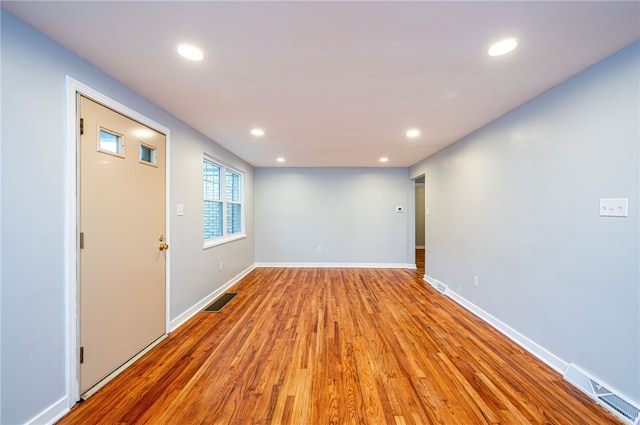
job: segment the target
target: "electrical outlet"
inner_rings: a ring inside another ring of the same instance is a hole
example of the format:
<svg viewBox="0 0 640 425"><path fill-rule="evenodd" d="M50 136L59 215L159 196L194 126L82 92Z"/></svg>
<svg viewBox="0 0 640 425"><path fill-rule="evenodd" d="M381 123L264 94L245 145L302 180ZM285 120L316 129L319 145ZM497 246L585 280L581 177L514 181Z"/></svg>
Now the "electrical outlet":
<svg viewBox="0 0 640 425"><path fill-rule="evenodd" d="M479 287L479 280L478 276L474 276L474 281L473 279L474 285L475 287Z"/></svg>
<svg viewBox="0 0 640 425"><path fill-rule="evenodd" d="M220 262L219 265L219 271L222 271L223 269L223 262Z"/></svg>
<svg viewBox="0 0 640 425"><path fill-rule="evenodd" d="M322 246L318 246L317 248L317 252L322 252Z"/></svg>
<svg viewBox="0 0 640 425"><path fill-rule="evenodd" d="M600 216L617 217L628 217L628 198L601 198L600 201Z"/></svg>

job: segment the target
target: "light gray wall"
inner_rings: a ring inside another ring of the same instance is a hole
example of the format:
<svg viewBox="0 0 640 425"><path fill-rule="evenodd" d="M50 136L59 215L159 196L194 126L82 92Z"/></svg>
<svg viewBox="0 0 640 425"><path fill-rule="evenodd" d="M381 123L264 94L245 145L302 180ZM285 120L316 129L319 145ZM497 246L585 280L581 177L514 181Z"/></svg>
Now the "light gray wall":
<svg viewBox="0 0 640 425"><path fill-rule="evenodd" d="M172 129L172 139L178 139L172 143L171 168L171 206L172 210L171 231L172 242L171 271L171 316L175 318L214 290L220 287L254 263L254 169L196 132L188 131L174 135ZM245 173L245 223L247 238L203 250L203 189L202 162L204 152L244 173ZM185 204L185 216L175 216L177 203ZM223 270L219 272L219 262L223 262Z"/></svg>
<svg viewBox="0 0 640 425"><path fill-rule="evenodd" d="M518 108L446 149L411 167L410 176L426 173L427 223L427 269L429 275L567 362L575 364L613 386L636 402L640 402L640 348L639 203L640 43L631 46ZM607 218L598 216L599 198L629 197L629 218ZM473 286L473 275L479 276L479 289Z"/></svg>
<svg viewBox="0 0 640 425"><path fill-rule="evenodd" d="M256 262L261 263L400 263L405 264L414 262L408 253L410 208L413 208L413 183L408 180L408 168L257 168L256 173ZM402 213L395 213L395 206L403 206L406 210ZM317 246L322 246L322 252L317 251Z"/></svg>
<svg viewBox="0 0 640 425"><path fill-rule="evenodd" d="M416 246L425 246L425 189L424 185L417 185L415 188L415 242Z"/></svg>
<svg viewBox="0 0 640 425"><path fill-rule="evenodd" d="M253 211L253 168L145 99L2 10L1 14L2 90L2 210L1 387L2 425L24 423L64 397L66 380L65 363L66 344L65 303L65 183L67 144L65 137L65 74L70 76L169 128L171 132L171 282L171 318L176 317L254 262ZM248 238L204 251L202 247L202 159L204 151L246 173L247 189L246 219ZM175 203L185 203L185 217L175 217ZM224 261L224 272L218 272L219 261Z"/></svg>

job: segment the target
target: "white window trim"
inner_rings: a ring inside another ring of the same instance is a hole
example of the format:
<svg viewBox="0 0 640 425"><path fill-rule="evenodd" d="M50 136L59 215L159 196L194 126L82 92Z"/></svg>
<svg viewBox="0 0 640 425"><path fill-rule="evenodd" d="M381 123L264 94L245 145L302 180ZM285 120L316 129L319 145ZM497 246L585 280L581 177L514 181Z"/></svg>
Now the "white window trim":
<svg viewBox="0 0 640 425"><path fill-rule="evenodd" d="M233 167L232 167L204 152L203 159L221 168L220 180L221 200L223 204L223 236L205 240L203 244L203 249L206 249L221 245L246 238L245 219L245 173ZM228 202L226 199L226 170L239 175L241 181L239 191L240 202L230 202L241 205L241 232L231 234L227 234L227 207ZM203 207L204 205L204 196L203 198Z"/></svg>
<svg viewBox="0 0 640 425"><path fill-rule="evenodd" d="M244 239L247 237L245 233L235 233L235 234L227 236L220 237L207 240L204 242L203 249L207 250L206 249L221 245L232 242L237 240Z"/></svg>

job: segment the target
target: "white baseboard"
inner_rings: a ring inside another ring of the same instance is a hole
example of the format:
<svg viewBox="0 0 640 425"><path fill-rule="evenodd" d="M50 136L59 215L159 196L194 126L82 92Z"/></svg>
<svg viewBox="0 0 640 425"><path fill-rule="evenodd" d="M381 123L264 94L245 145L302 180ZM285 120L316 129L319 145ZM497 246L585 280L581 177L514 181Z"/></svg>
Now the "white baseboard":
<svg viewBox="0 0 640 425"><path fill-rule="evenodd" d="M592 376L575 365L568 363L517 331L450 289L443 283L425 274L423 279L439 292L447 296L472 313L486 322L563 376L567 381L586 394L626 423L633 425L640 425L640 406L615 388ZM623 410L627 411L627 416L621 413L613 405L619 406L626 404ZM611 398L602 397L603 391L607 397L615 396L614 403L608 402ZM600 390L594 391L594 385Z"/></svg>
<svg viewBox="0 0 640 425"><path fill-rule="evenodd" d="M416 269L416 265L407 263L255 263L256 268L385 268L389 269L392 268L396 269L400 268L405 269Z"/></svg>
<svg viewBox="0 0 640 425"><path fill-rule="evenodd" d="M65 396L60 399L51 405L39 414L30 420L26 422L26 425L48 425L53 424L60 419L69 412L68 396Z"/></svg>
<svg viewBox="0 0 640 425"><path fill-rule="evenodd" d="M486 322L516 343L542 361L560 374L564 374L569 364L546 349L493 316L460 295L450 289L441 282L425 274L424 280L438 290L455 301L460 305Z"/></svg>
<svg viewBox="0 0 640 425"><path fill-rule="evenodd" d="M174 319L170 321L170 332L172 332L192 317L203 309L214 300L228 289L234 285L256 268L255 263L244 270L233 278L198 302Z"/></svg>

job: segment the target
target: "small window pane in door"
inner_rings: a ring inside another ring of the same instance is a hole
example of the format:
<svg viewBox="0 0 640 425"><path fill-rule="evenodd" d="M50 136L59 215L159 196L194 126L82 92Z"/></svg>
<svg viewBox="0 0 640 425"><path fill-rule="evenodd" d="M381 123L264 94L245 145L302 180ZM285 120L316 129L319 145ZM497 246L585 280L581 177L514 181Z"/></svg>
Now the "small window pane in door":
<svg viewBox="0 0 640 425"><path fill-rule="evenodd" d="M140 144L140 162L150 165L156 165L157 161L157 157L156 150L154 147L141 143Z"/></svg>
<svg viewBox="0 0 640 425"><path fill-rule="evenodd" d="M100 128L99 134L98 149L103 152L115 154L120 156L124 156L123 141L123 136L119 134Z"/></svg>

